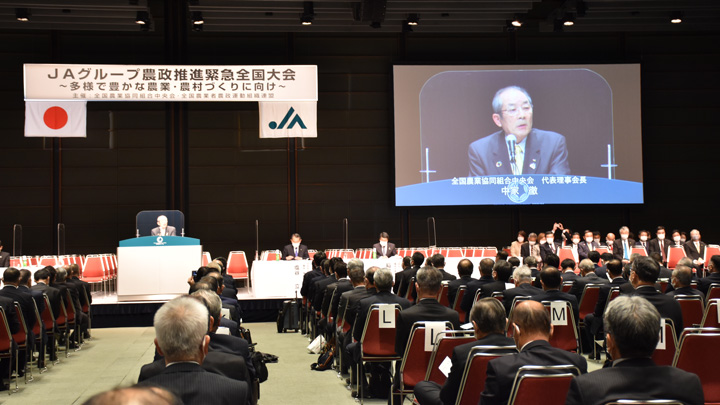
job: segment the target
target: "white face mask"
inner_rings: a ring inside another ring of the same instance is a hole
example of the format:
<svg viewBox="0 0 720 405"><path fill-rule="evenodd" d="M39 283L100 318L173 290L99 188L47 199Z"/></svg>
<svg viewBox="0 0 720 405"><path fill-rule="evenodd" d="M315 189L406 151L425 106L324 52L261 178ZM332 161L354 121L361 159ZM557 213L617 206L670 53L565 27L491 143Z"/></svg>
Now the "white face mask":
<svg viewBox="0 0 720 405"><path fill-rule="evenodd" d="M698 241L700 240L700 236L698 235L692 235L691 238L693 241Z"/></svg>
<svg viewBox="0 0 720 405"><path fill-rule="evenodd" d="M585 240L587 243L591 243L593 242L593 238L592 237L589 237L585 238Z"/></svg>
<svg viewBox="0 0 720 405"><path fill-rule="evenodd" d="M548 244L552 244L554 242L554 238L546 238L546 240Z"/></svg>
<svg viewBox="0 0 720 405"><path fill-rule="evenodd" d="M679 242L681 239L681 237L679 236L674 236L673 239L675 242Z"/></svg>
<svg viewBox="0 0 720 405"><path fill-rule="evenodd" d="M298 243L292 243L292 245L294 248L298 248L300 245L299 241Z"/></svg>
<svg viewBox="0 0 720 405"><path fill-rule="evenodd" d="M625 240L629 238L627 237L630 235L626 234L621 234L621 239Z"/></svg>
<svg viewBox="0 0 720 405"><path fill-rule="evenodd" d="M608 246L613 245L614 241L615 240L610 240L606 239L606 246Z"/></svg>
<svg viewBox="0 0 720 405"><path fill-rule="evenodd" d="M531 246L536 244L536 241L529 241L529 245L531 245Z"/></svg>
<svg viewBox="0 0 720 405"><path fill-rule="evenodd" d="M597 238L593 240L598 244L602 243L601 242L601 239L600 238Z"/></svg>
<svg viewBox="0 0 720 405"><path fill-rule="evenodd" d="M388 243L387 241L381 241L379 242L382 247L386 247Z"/></svg>
<svg viewBox="0 0 720 405"><path fill-rule="evenodd" d="M524 241L524 237L520 236L518 236L517 240L519 243L523 243Z"/></svg>
<svg viewBox="0 0 720 405"><path fill-rule="evenodd" d="M643 241L647 241L647 236L643 236L645 235L641 236L640 235L640 240Z"/></svg>
<svg viewBox="0 0 720 405"><path fill-rule="evenodd" d="M580 241L580 239L574 238L576 239L572 239L572 241L574 244L578 244Z"/></svg>
<svg viewBox="0 0 720 405"><path fill-rule="evenodd" d="M681 237L680 241L681 243L685 243L686 241L686 239L682 239Z"/></svg>
<svg viewBox="0 0 720 405"><path fill-rule="evenodd" d="M665 239L665 233L658 233L657 236L658 239L663 240Z"/></svg>

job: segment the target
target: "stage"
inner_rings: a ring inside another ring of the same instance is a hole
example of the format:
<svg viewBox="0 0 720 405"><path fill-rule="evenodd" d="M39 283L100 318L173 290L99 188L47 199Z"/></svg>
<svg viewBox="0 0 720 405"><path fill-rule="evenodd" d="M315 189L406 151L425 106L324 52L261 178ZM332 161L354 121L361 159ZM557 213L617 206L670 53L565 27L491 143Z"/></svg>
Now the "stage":
<svg viewBox="0 0 720 405"><path fill-rule="evenodd" d="M92 292L93 299L91 307L92 313L92 328L126 327L138 327L153 326L153 317L155 313L166 301L133 301L119 302L115 293ZM278 311L282 306L283 301L290 298L277 297L265 298L257 298L251 288L239 288L238 297L243 314L243 323L262 322L272 322L276 320Z"/></svg>

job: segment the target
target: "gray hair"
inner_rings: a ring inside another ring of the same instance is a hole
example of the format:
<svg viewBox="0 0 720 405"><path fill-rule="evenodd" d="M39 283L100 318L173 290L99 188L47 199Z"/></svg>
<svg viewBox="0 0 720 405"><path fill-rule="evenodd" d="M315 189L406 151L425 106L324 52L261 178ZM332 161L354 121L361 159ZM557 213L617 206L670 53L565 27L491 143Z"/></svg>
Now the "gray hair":
<svg viewBox="0 0 720 405"><path fill-rule="evenodd" d="M210 317L211 315L214 319L215 324L219 324L221 316L222 308L222 303L221 299L217 293L213 291L205 289L201 289L192 293L191 296L198 297L208 310Z"/></svg>
<svg viewBox="0 0 720 405"><path fill-rule="evenodd" d="M619 233L624 231L628 231L629 233L629 228L626 226L621 226L623 227L619 228Z"/></svg>
<svg viewBox="0 0 720 405"><path fill-rule="evenodd" d="M521 265L516 268L513 272L512 276L514 281L519 283L524 281L528 282L532 281L532 273L530 269L527 265Z"/></svg>
<svg viewBox="0 0 720 405"><path fill-rule="evenodd" d="M534 256L530 255L526 257L525 258L523 262L523 263L529 267L536 267L537 265L537 260Z"/></svg>
<svg viewBox="0 0 720 405"><path fill-rule="evenodd" d="M593 262L589 259L582 259L578 265L579 268L585 272L589 272L594 271L595 267Z"/></svg>
<svg viewBox="0 0 720 405"><path fill-rule="evenodd" d="M492 103L493 112L499 114L501 113L503 105L502 103L501 96L504 92L511 90L516 90L521 92L525 94L531 106L533 105L531 96L529 94L525 89L518 86L512 85L514 86L510 86L502 88L496 92L493 98Z"/></svg>
<svg viewBox="0 0 720 405"><path fill-rule="evenodd" d="M692 271L690 267L682 265L677 265L675 269L674 269L672 273L672 277L675 277L680 285L680 287L687 287L691 285L692 279Z"/></svg>
<svg viewBox="0 0 720 405"><path fill-rule="evenodd" d="M154 326L158 345L167 359L174 361L192 359L198 352L208 329L208 310L198 299L188 296L181 296L165 303L156 313L154 317Z"/></svg>
<svg viewBox="0 0 720 405"><path fill-rule="evenodd" d="M693 267L692 259L688 257L682 257L677 263L676 267L681 266L685 266L691 268Z"/></svg>
<svg viewBox="0 0 720 405"><path fill-rule="evenodd" d="M359 269L364 271L364 264L362 260L358 259L350 259L347 266L348 274L354 269L359 268Z"/></svg>
<svg viewBox="0 0 720 405"><path fill-rule="evenodd" d="M57 267L55 281L58 282L63 282L66 280L67 276L67 272L66 268L63 266L58 268Z"/></svg>
<svg viewBox="0 0 720 405"><path fill-rule="evenodd" d="M374 277L374 284L378 291L389 291L392 286L393 279L393 275L389 268L380 268L375 272Z"/></svg>
<svg viewBox="0 0 720 405"><path fill-rule="evenodd" d="M429 293L436 293L440 291L442 280L442 275L439 270L434 267L430 266L425 266L417 271L416 277L416 281L418 285L424 292Z"/></svg>
<svg viewBox="0 0 720 405"><path fill-rule="evenodd" d="M620 296L609 303L604 316L604 326L606 333L612 336L622 358L650 357L655 349L658 342L660 329L660 314L652 304L644 298L639 296Z"/></svg>

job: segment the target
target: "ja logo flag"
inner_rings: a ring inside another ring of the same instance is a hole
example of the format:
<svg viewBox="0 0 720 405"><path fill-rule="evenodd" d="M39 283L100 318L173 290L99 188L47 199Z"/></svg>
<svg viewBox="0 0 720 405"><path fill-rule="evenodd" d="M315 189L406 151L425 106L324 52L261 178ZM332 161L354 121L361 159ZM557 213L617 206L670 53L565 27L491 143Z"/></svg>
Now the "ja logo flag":
<svg viewBox="0 0 720 405"><path fill-rule="evenodd" d="M277 138L300 137L317 138L317 102L313 101L283 102L269 102L259 101L260 125L260 138Z"/></svg>

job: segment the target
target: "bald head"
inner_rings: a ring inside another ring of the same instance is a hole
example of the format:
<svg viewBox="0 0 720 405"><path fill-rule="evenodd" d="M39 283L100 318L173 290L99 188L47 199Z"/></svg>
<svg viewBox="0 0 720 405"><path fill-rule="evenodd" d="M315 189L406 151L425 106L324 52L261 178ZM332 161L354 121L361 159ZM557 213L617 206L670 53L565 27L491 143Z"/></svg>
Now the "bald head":
<svg viewBox="0 0 720 405"><path fill-rule="evenodd" d="M545 341L549 339L551 332L551 328L550 317L543 304L537 301L529 300L520 302L516 305L512 312L510 321L519 327L523 334L531 336L537 335L545 337Z"/></svg>

